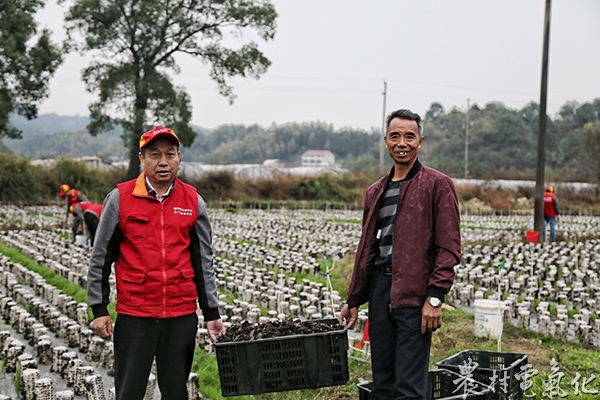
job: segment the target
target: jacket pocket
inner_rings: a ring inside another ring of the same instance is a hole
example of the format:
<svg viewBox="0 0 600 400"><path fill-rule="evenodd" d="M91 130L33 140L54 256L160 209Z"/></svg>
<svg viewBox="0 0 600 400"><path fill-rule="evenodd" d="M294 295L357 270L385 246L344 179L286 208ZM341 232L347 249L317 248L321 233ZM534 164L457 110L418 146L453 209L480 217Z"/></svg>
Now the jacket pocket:
<svg viewBox="0 0 600 400"><path fill-rule="evenodd" d="M146 275L144 272L132 271L128 271L120 271L120 277L118 280L122 284L118 288L118 297L117 301L121 301L125 304L132 306L138 306L144 303L146 298Z"/></svg>

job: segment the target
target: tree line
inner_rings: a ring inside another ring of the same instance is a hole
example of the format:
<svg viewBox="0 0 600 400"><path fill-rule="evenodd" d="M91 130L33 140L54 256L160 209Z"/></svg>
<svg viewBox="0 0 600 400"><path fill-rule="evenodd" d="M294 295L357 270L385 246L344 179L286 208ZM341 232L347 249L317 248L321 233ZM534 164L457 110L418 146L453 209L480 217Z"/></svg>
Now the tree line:
<svg viewBox="0 0 600 400"><path fill-rule="evenodd" d="M468 111L469 122L468 151L466 145L467 111L454 108L446 112L440 103L434 102L424 116L424 142L419 158L425 163L453 177L523 179L534 179L537 157L539 106L533 102L518 110L507 108L500 103L492 102L480 108L476 103ZM191 149L185 151L184 160L211 163L259 163L267 159L278 159L291 166L299 165L301 155L305 150L318 149L330 150L336 157L336 162L349 170L373 172L377 170L379 163L379 150L382 134L378 131L368 132L364 130L345 127L335 130L331 124L318 122L271 125L268 129L257 125L222 125L208 134L199 133ZM547 131L546 167L548 177L554 180L596 181L600 179L600 97L592 102L581 104L571 101L562 106L555 120L548 116ZM386 168L392 165L386 154Z"/></svg>
<svg viewBox="0 0 600 400"><path fill-rule="evenodd" d="M539 105L532 102L518 110L510 109L499 103L490 103L481 109L476 103L468 111L469 126L467 172L466 176L473 178L518 178L534 179L536 166L539 114ZM600 180L600 97L593 101L580 104L574 101L567 102L560 109L555 120L547 116L546 149L546 175L552 180L595 181ZM454 177L465 177L465 144L467 112L455 108L446 113L440 103L433 103L425 117L425 142L423 146L423 157L430 165L443 171Z"/></svg>
<svg viewBox="0 0 600 400"><path fill-rule="evenodd" d="M468 111L469 128L467 161L465 157L467 111L454 108L446 112L440 103L434 102L424 116L424 143L420 153L421 161L453 177L465 177L481 179L534 179L536 166L539 107L533 102L518 110L508 108L495 101L482 107L475 104ZM368 131L349 127L335 129L332 124L321 122L291 122L286 124L268 126L226 124L211 130L195 127L196 138L191 146L182 148L182 161L215 164L261 163L269 159L279 159L288 167L300 165L304 151L318 149L329 150L335 155L337 164L346 169L365 172L371 175L379 174L379 151L382 134L379 130ZM546 174L549 180L600 182L600 97L594 101L582 104L571 101L564 104L554 119L548 117L547 129ZM59 156L98 156L108 160L117 156L126 159L126 150L120 144L121 131L117 129L100 137L90 136L84 128L88 120L81 117L60 117L42 115L39 123L18 121L14 124L23 130L23 139L8 141L15 154L30 158L53 158ZM57 131L53 134L42 129L48 126L56 127ZM385 154L385 170L391 166L390 158Z"/></svg>

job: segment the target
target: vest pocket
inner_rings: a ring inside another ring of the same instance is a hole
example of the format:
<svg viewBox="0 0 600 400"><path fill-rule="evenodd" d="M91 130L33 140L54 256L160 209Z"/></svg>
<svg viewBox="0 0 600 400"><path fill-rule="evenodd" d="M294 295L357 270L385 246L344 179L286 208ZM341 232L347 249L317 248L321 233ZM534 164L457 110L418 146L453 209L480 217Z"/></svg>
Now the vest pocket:
<svg viewBox="0 0 600 400"><path fill-rule="evenodd" d="M138 306L144 303L146 295L145 274L144 272L127 271L123 269L120 273L121 286L118 291L118 297L117 301L121 301L125 304L132 306Z"/></svg>
<svg viewBox="0 0 600 400"><path fill-rule="evenodd" d="M127 236L132 240L142 240L146 239L148 235L149 225L150 220L148 215L144 214L138 214L136 215L131 215L127 216L127 222L126 226L127 232Z"/></svg>
<svg viewBox="0 0 600 400"><path fill-rule="evenodd" d="M194 301L197 297L197 290L196 285L194 280L195 274L193 268L186 268L181 270L181 275L180 296L182 300L187 301Z"/></svg>

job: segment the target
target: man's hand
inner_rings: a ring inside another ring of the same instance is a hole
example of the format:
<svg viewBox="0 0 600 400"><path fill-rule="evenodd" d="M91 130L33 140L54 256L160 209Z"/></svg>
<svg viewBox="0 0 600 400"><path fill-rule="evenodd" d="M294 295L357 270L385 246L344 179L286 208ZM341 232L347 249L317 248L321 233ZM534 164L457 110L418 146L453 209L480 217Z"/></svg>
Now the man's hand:
<svg viewBox="0 0 600 400"><path fill-rule="evenodd" d="M211 342L215 342L220 334L224 334L226 333L226 329L221 319L217 319L219 320L215 320L209 321L207 323L207 328Z"/></svg>
<svg viewBox="0 0 600 400"><path fill-rule="evenodd" d="M352 329L357 321L358 313L358 307L350 308L345 303L338 317L338 321L340 325L344 325L344 320L346 320L346 325L347 329Z"/></svg>
<svg viewBox="0 0 600 400"><path fill-rule="evenodd" d="M436 308L432 306L426 301L422 309L422 316L421 331L424 335L427 332L432 332L438 330L442 325L442 312L441 308Z"/></svg>
<svg viewBox="0 0 600 400"><path fill-rule="evenodd" d="M113 335L113 325L110 316L103 316L94 319L90 325L93 331L99 336L103 338L107 338Z"/></svg>

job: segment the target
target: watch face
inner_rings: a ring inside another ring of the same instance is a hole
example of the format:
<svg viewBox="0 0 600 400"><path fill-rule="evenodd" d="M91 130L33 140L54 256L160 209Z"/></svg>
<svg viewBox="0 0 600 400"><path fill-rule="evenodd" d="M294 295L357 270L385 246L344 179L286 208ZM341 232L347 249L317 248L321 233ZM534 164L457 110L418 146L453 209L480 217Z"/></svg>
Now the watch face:
<svg viewBox="0 0 600 400"><path fill-rule="evenodd" d="M432 297L428 299L429 303L434 307L437 307L441 306L441 300L435 297Z"/></svg>

